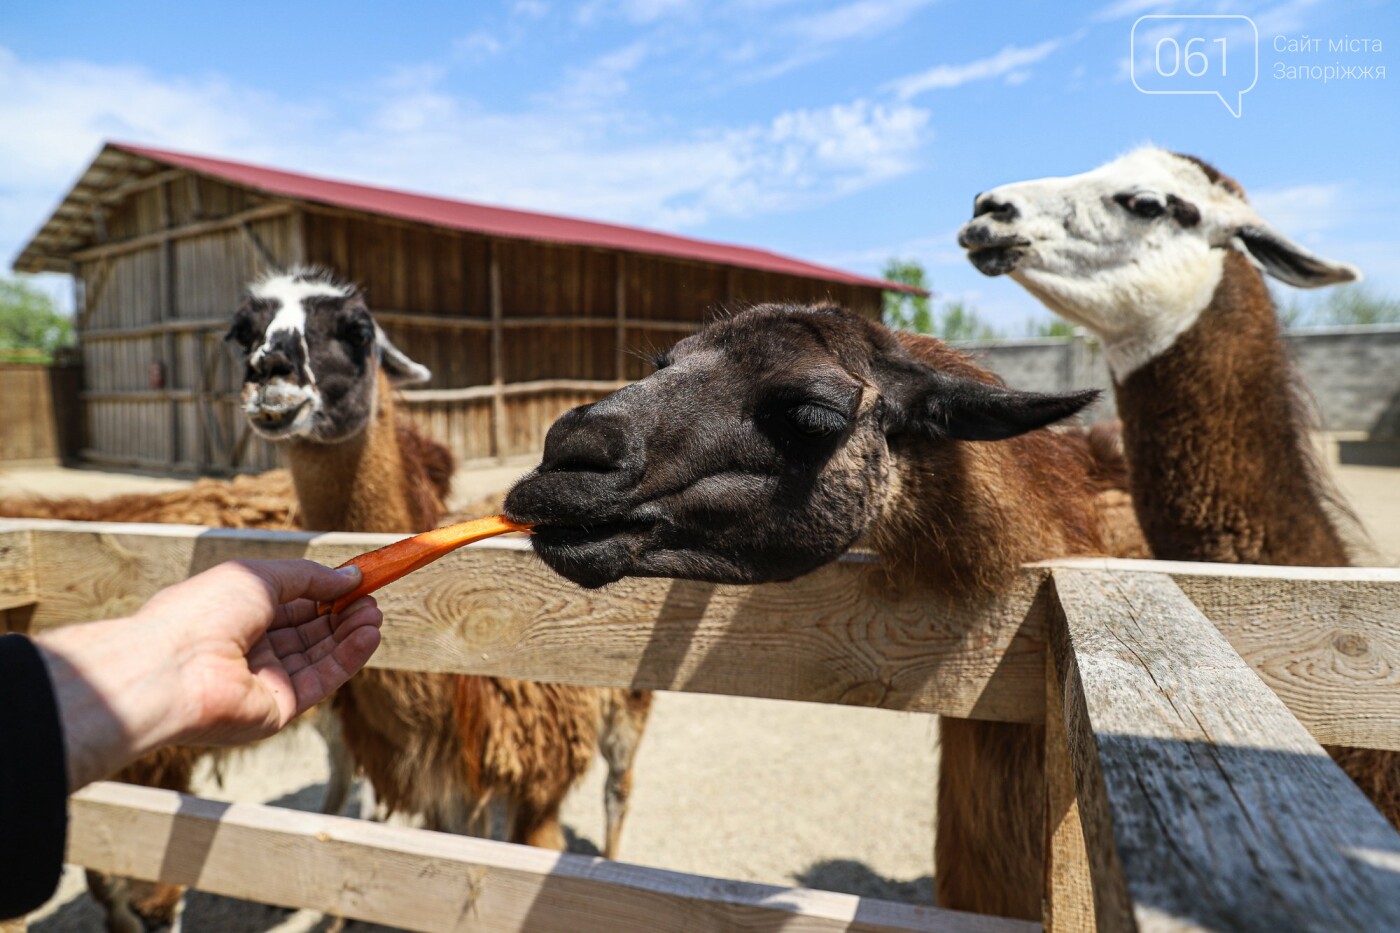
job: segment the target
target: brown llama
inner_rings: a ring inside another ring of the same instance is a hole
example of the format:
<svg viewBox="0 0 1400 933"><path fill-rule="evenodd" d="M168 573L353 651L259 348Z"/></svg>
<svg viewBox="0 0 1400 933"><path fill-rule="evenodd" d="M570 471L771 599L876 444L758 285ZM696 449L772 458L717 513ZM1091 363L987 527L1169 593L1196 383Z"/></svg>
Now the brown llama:
<svg viewBox="0 0 1400 933"><path fill-rule="evenodd" d="M383 810L421 814L430 828L460 832L482 828L488 802L505 803L510 841L560 849L565 842L559 822L559 805L601 747L608 765L606 856L616 855L631 784L631 769L650 705L650 693L369 668L355 676L333 701L347 747L366 773ZM241 400L254 430L284 446L305 527L319 530L409 533L437 527L454 465L447 449L419 435L396 411L392 385L426 380L430 374L395 348L375 324L358 290L320 271L298 269L253 284L228 336L245 350L247 365Z"/></svg>
<svg viewBox="0 0 1400 933"><path fill-rule="evenodd" d="M1344 566L1350 563L1342 528L1353 523L1311 445L1314 421L1287 353L1273 300L1259 270L1296 287L1314 288L1358 279L1356 268L1315 256L1258 217L1237 181L1195 158L1147 147L1083 175L1002 185L977 197L974 217L959 234L972 262L988 274L1007 273L1055 312L1088 328L1101 339L1112 372L1137 515L1153 552L1158 559L1307 566ZM1393 824L1400 828L1400 755L1388 751L1333 747L1328 751Z"/></svg>
<svg viewBox="0 0 1400 933"><path fill-rule="evenodd" d="M513 488L505 504L509 517L537 524L531 544L547 565L582 586L597 587L626 576L663 576L742 584L793 579L835 559L859 540L872 546L909 597L944 606L996 600L1028 561L1068 555L1104 555L1105 518L1097 503L1114 465L1100 462L1083 430L1036 430L1077 412L1097 394L1047 395L1010 390L966 356L931 338L900 333L835 307L763 305L710 324L670 349L653 375L589 406L568 411L550 428L541 465ZM935 880L939 903L944 907L1028 918L1040 917L1044 727L942 718Z"/></svg>

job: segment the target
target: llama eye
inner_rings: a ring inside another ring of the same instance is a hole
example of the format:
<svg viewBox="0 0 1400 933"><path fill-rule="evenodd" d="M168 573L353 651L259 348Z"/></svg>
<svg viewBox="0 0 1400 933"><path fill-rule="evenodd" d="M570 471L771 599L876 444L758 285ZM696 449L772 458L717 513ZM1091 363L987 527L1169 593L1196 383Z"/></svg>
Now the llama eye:
<svg viewBox="0 0 1400 933"><path fill-rule="evenodd" d="M1114 201L1137 216L1147 219L1155 218L1165 213L1165 206L1151 195L1143 194L1130 194L1125 193L1114 196Z"/></svg>
<svg viewBox="0 0 1400 933"><path fill-rule="evenodd" d="M846 427L847 419L845 415L823 405L811 403L804 403L791 408L787 413L788 420L797 431L806 436L817 437L828 436L839 432Z"/></svg>
<svg viewBox="0 0 1400 933"><path fill-rule="evenodd" d="M373 325L364 321L358 321L345 328L341 336L344 341L355 347L360 348L367 346L373 341L375 334Z"/></svg>
<svg viewBox="0 0 1400 933"><path fill-rule="evenodd" d="M224 339L234 343L242 348L245 352L251 349L254 337L251 322L244 318L238 318Z"/></svg>

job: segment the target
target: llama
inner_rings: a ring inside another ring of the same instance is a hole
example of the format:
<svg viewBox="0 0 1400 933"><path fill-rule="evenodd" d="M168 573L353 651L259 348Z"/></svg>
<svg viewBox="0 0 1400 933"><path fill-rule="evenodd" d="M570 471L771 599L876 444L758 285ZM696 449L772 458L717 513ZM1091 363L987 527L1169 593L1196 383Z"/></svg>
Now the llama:
<svg viewBox="0 0 1400 933"><path fill-rule="evenodd" d="M366 773L384 811L420 813L430 828L460 832L485 829L486 805L495 798L506 804L510 841L559 849L565 846L558 813L563 797L584 773L600 747L608 764L605 855L615 858L631 786L631 769L650 705L650 693L369 668L354 677L333 701L347 746ZM425 381L431 374L396 348L378 328L358 290L320 270L296 269L252 284L228 335L247 356L242 407L255 431L284 447L304 525L317 530L415 532L436 527L454 466L446 449L422 436L396 412L393 386Z"/></svg>
<svg viewBox="0 0 1400 933"><path fill-rule="evenodd" d="M627 576L662 576L741 584L790 580L835 559L860 540L879 552L897 585L920 599L943 605L995 599L1012 583L1022 562L1059 556L1105 554L1103 518L1096 503L1112 464L1099 463L1086 432L1036 430L1080 411L1097 394L1046 395L1010 390L966 356L932 338L901 334L834 306L762 305L709 324L670 349L654 374L594 404L568 411L549 429L542 464L516 484L505 501L508 517L536 524L531 545L548 566L581 586L597 587ZM1044 727L943 718L936 853L937 899L945 907L1029 918L1040 917Z"/></svg>
<svg viewBox="0 0 1400 933"><path fill-rule="evenodd" d="M1357 280L1355 267L1316 256L1273 228L1251 208L1239 183L1198 158L1145 147L1086 174L1003 185L977 197L972 220L958 234L974 265L989 275L1007 274L1056 312L1099 336L1114 379L1136 512L1155 556L1160 559L1339 567L1349 563L1342 527L1351 520L1310 443L1311 417L1287 353L1273 302L1260 271L1296 287L1312 288ZM1400 829L1400 757L1392 752L1333 747L1328 751L1396 826Z"/></svg>

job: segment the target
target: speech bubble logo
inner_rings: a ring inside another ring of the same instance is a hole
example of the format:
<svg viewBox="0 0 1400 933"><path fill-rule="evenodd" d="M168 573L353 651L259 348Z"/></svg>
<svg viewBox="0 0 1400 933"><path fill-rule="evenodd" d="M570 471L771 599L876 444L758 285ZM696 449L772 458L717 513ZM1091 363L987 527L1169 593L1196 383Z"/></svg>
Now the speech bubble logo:
<svg viewBox="0 0 1400 933"><path fill-rule="evenodd" d="M1242 97L1256 86L1258 75L1258 29L1249 16L1220 14L1200 15L1154 14L1140 17L1133 25L1130 35L1130 73L1134 87L1143 94L1215 95L1235 118L1242 116Z"/></svg>

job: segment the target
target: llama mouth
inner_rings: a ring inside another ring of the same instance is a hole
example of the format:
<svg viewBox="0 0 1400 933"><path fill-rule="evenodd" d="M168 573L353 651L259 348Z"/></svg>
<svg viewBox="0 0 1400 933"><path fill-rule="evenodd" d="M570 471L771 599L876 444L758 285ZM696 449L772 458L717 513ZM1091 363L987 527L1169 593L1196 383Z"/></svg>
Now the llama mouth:
<svg viewBox="0 0 1400 933"><path fill-rule="evenodd" d="M631 519L618 519L586 524L571 525L538 523L533 526L530 540L533 550L551 569L584 588L595 588L614 582L634 570L645 543L657 523Z"/></svg>
<svg viewBox="0 0 1400 933"><path fill-rule="evenodd" d="M972 247L968 249L968 259L983 275L996 276L1013 272L1026 253L1025 242L1020 242L1013 244Z"/></svg>
<svg viewBox="0 0 1400 933"><path fill-rule="evenodd" d="M245 412L252 427L261 434L268 437L275 437L289 433L293 430L304 412L311 403L309 398L292 407L283 409L260 408Z"/></svg>

